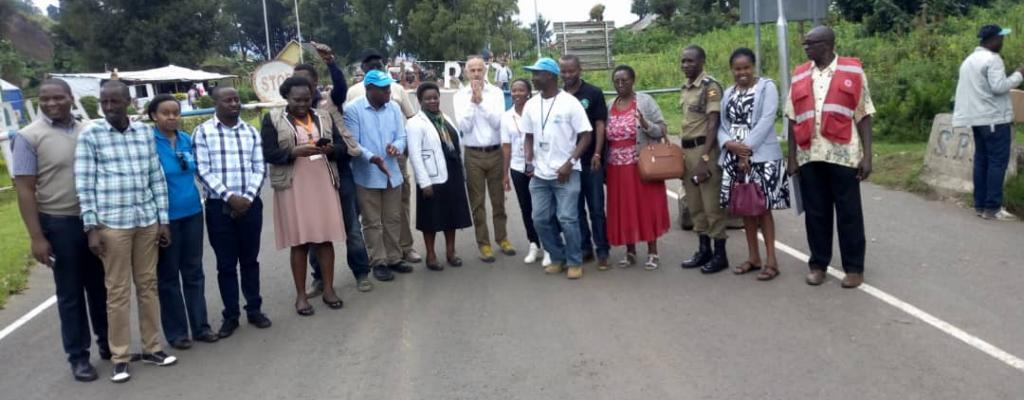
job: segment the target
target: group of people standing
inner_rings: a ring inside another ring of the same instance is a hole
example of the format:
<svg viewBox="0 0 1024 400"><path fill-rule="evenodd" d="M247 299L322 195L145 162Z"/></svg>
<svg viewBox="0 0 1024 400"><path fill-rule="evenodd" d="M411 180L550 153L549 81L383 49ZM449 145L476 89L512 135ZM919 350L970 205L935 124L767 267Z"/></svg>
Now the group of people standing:
<svg viewBox="0 0 1024 400"><path fill-rule="evenodd" d="M517 254L507 231L506 193L515 190L530 246L524 262L543 264L546 273L581 279L584 263L596 259L597 270L609 270L611 246L626 246L625 256L613 265L624 268L638 264L636 244L646 242L645 270L659 269L658 239L671 228L664 181L644 181L638 169L643 148L667 140L668 127L654 98L635 91L636 71L623 64L611 76L616 95L609 105L600 89L582 78L579 57L543 58L526 68L533 76L508 83L514 106L506 111L502 90L486 82L487 64L475 56L466 62L467 83L454 95L454 116L443 113L439 86L428 82L415 89L421 110L411 108L407 92L388 75L381 52L367 51L361 57L362 83L349 87L328 46L316 45L333 84L328 97L320 94L317 69L301 64L278 89L288 105L264 115L260 130L242 121L238 91L225 85L212 89L216 114L189 134L179 129L181 105L170 95L156 96L146 110L154 126L130 121L128 86L116 80L103 83L100 98L104 121L78 122L71 115L72 92L63 80L44 80L39 91L43 118L22 130L14 142L14 173L22 215L32 239L32 256L54 270L65 351L76 380L98 379L89 357L91 325L102 358L113 360L113 382L129 380L130 298L133 283L138 302L144 362L168 367L178 361L161 348L159 330L176 350L226 338L239 328L241 293L248 322L259 329L272 326L261 307L259 257L263 219L262 189L268 177L272 191L275 247L289 250L297 314L314 315L310 298L318 295L330 310L344 307L334 287L334 242L345 242L347 261L361 292L372 290L371 274L379 281L395 280L395 273L410 273L422 257L412 249L411 223L423 234L428 270L444 270L435 249L437 232L445 234L445 265L458 268L464 263L455 250L455 231L474 226L480 261L495 262L494 244L505 257ZM725 89L704 71L704 49L688 46L679 58L685 79L680 99L687 202L699 237L697 252L681 266L712 274L727 269L725 224L735 182L755 182L763 193L765 213L745 218L749 255L736 274L762 270L757 279L770 280L779 275L771 210L790 207L789 179L799 179L811 251L809 285L821 285L831 259L833 215L837 213L845 276L842 285L851 289L863 281L864 239L858 182L870 174L870 115L874 112L859 60L835 56L833 31L817 27L804 38L804 48L811 61L797 68L784 112L790 125L789 156L784 158L774 129L780 93L772 80L755 75L756 56L748 49L737 49L729 60L735 84ZM207 321L202 258L204 224L216 257L223 322L216 332ZM768 254L763 263L759 255L758 228L764 235ZM413 181L415 185L416 219L409 218ZM312 291L306 292L306 272L312 269Z"/></svg>

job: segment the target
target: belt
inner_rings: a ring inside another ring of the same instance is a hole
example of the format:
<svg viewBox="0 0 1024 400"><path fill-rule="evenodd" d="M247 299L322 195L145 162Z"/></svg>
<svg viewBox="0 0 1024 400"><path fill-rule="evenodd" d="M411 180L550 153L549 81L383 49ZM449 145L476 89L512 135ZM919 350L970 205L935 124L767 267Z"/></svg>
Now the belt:
<svg viewBox="0 0 1024 400"><path fill-rule="evenodd" d="M690 149L706 144L706 137L702 136L694 139L685 139L681 141L681 146L685 149Z"/></svg>
<svg viewBox="0 0 1024 400"><path fill-rule="evenodd" d="M500 145L492 145L494 146L476 147L466 146L465 148L469 150L480 152L484 152L484 153L496 151L502 148L501 147Z"/></svg>

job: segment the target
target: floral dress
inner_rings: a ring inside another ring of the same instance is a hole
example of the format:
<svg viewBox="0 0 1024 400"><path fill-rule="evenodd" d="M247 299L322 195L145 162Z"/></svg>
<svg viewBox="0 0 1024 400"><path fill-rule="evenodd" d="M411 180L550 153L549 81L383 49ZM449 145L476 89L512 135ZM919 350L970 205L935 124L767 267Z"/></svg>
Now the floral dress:
<svg viewBox="0 0 1024 400"><path fill-rule="evenodd" d="M766 209L788 209L790 205L790 195L785 163L783 159L750 164L749 177L743 177L738 168L740 158L725 150L725 163L723 169L722 187L720 193L720 201L723 208L727 208L729 203L733 183L741 179L756 183L760 186L765 195L766 203ZM744 90L736 88L730 98L725 111L726 117L732 123L730 135L734 141L743 141L751 131L755 94L754 87Z"/></svg>

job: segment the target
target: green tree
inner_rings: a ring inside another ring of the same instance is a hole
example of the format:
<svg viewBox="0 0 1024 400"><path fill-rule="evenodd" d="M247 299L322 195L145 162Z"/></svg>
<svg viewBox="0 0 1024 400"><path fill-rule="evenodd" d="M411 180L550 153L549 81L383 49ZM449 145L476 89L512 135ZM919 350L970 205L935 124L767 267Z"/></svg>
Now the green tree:
<svg viewBox="0 0 1024 400"><path fill-rule="evenodd" d="M347 15L352 11L348 0L300 0L300 18L303 40L323 43L331 46L337 56L352 60L363 50L354 45L348 24L338 16ZM287 24L290 30L294 30L294 13L289 13Z"/></svg>
<svg viewBox="0 0 1024 400"><path fill-rule="evenodd" d="M56 34L59 41L65 43L59 49L70 52L79 65L96 71L105 68L136 69L160 67L171 63L194 68L210 54L226 50L221 32L225 27L220 0L180 0L173 2L159 2L124 0L77 0L62 2Z"/></svg>
<svg viewBox="0 0 1024 400"><path fill-rule="evenodd" d="M670 21L675 15L680 6L680 0L650 0L648 1L651 12L658 14L661 19L666 22Z"/></svg>
<svg viewBox="0 0 1024 400"><path fill-rule="evenodd" d="M633 0L631 7L631 12L636 15L641 19L645 17L651 13L650 5L648 0Z"/></svg>
<svg viewBox="0 0 1024 400"><path fill-rule="evenodd" d="M251 0L219 0L223 2L225 18L228 26L233 28L226 31L226 41L232 44L242 51L247 56L251 55L263 59L268 55L266 30L264 22L263 5ZM270 57L274 57L293 37L294 29L294 23L288 26L287 22L292 15L291 1L287 1L287 5L281 0L266 0L267 22L270 33Z"/></svg>
<svg viewBox="0 0 1024 400"><path fill-rule="evenodd" d="M399 41L400 47L404 52L430 59L461 59L470 54L477 54L488 45L501 44L506 39L499 34L509 32L509 27L514 25L513 17L518 11L516 3L499 0L463 0L456 5L446 0L426 0L416 2L409 13ZM404 12L400 1L399 8L400 12Z"/></svg>

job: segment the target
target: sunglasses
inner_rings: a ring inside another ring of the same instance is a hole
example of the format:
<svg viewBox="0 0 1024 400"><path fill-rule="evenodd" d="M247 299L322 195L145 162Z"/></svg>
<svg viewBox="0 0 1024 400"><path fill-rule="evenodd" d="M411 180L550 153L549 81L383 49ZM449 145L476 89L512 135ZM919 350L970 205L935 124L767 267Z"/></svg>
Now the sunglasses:
<svg viewBox="0 0 1024 400"><path fill-rule="evenodd" d="M179 165L182 171L188 170L189 169L189 165L187 161L183 152L176 152L175 155L179 163Z"/></svg>

